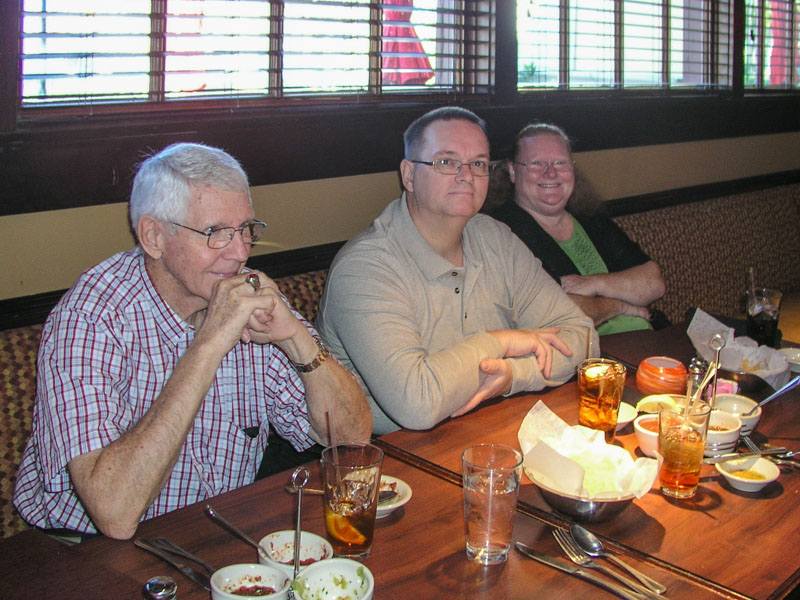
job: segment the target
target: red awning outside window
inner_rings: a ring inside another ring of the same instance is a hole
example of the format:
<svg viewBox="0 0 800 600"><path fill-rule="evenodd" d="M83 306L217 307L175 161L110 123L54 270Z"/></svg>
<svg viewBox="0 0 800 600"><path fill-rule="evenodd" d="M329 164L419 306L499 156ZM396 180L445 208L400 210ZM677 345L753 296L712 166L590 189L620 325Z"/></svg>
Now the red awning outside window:
<svg viewBox="0 0 800 600"><path fill-rule="evenodd" d="M434 74L428 57L410 21L413 0L383 0L383 4L388 4L405 7L410 7L406 10L384 10L383 14L382 41L382 76L384 84L395 85L424 85Z"/></svg>

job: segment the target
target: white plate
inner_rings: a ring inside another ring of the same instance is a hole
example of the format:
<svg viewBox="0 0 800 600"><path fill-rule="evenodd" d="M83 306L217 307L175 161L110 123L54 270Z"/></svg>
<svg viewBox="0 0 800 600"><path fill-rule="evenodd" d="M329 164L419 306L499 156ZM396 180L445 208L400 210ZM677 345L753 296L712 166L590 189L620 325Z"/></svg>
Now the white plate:
<svg viewBox="0 0 800 600"><path fill-rule="evenodd" d="M616 431L619 431L628 425L637 415L635 407L625 402L620 402L616 427Z"/></svg>
<svg viewBox="0 0 800 600"><path fill-rule="evenodd" d="M800 348L781 348L780 351L782 353L786 356L791 371L795 373L800 373Z"/></svg>
<svg viewBox="0 0 800 600"><path fill-rule="evenodd" d="M383 518L387 516L397 509L406 504L412 496L412 491L410 486L406 483L398 478L382 474L380 490L394 489L398 495L392 500L378 504L376 518Z"/></svg>

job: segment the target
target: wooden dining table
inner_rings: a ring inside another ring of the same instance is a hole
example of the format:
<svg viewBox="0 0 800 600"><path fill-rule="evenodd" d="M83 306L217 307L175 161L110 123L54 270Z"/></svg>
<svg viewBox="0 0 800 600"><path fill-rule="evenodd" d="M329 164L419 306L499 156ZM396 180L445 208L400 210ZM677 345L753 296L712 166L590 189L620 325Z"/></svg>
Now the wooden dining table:
<svg viewBox="0 0 800 600"><path fill-rule="evenodd" d="M372 554L363 561L375 577L375 599L613 598L608 592L532 560L513 550L505 564L487 567L467 560L465 552L462 491L460 483L461 455L466 447L479 443L503 443L518 447L517 432L527 411L541 401L569 424L577 424L577 390L574 380L554 389L490 401L463 417L447 421L428 431L398 431L373 441L385 451L383 472L405 481L414 491L409 503L377 522ZM760 493L748 494L731 489L711 467L704 468L698 493L692 500L669 500L655 488L608 521L586 525L605 542L607 548L668 587L666 596L671 599L733 598L779 599L788 597L800 582L800 529L796 513L800 494L800 472L787 472ZM211 595L169 566L127 541L98 537L67 547L33 528L0 542L0 598L141 598L142 585L153 575L169 575L178 582L180 600L208 599ZM256 551L205 516L203 501L141 523L136 537L165 537L217 567L258 560ZM255 539L294 526L297 498L283 489L290 476L289 470L210 499L207 503ZM566 527L572 522L549 507L531 482L523 477L513 538L567 562L552 536L553 527ZM640 355L668 354L685 361L678 348L691 353L677 329L645 337L622 334L601 338L601 351L631 365ZM755 438L799 450L800 392L792 392L766 406ZM302 529L322 535L325 531L321 497L304 495ZM629 426L614 441L638 456L635 438ZM321 487L320 468L316 462L305 465L311 476L309 486ZM625 401L637 400L630 368Z"/></svg>

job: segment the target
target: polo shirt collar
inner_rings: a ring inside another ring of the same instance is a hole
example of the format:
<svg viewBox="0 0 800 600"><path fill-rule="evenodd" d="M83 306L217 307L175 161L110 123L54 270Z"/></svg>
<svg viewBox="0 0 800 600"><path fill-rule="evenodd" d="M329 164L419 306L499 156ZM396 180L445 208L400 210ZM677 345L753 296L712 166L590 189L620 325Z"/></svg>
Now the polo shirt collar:
<svg viewBox="0 0 800 600"><path fill-rule="evenodd" d="M427 279L431 281L451 272L455 267L432 248L418 230L411 217L407 205L406 192L403 192L402 196L392 208L391 221L397 229L398 239ZM467 231L472 220L471 218L462 234L463 255L464 265L470 268L479 267L479 263L473 262L471 255Z"/></svg>

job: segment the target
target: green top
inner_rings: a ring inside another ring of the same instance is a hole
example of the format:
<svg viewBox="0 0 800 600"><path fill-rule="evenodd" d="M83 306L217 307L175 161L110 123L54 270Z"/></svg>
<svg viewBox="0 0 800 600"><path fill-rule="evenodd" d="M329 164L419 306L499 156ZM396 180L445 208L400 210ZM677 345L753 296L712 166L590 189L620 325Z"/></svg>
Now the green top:
<svg viewBox="0 0 800 600"><path fill-rule="evenodd" d="M559 246L575 265L581 275L591 275L608 272L607 266L579 222L573 218L573 233L569 239L563 242L555 240ZM599 335L646 329L651 329L650 323L644 318L624 315L618 315L599 325L596 329Z"/></svg>

